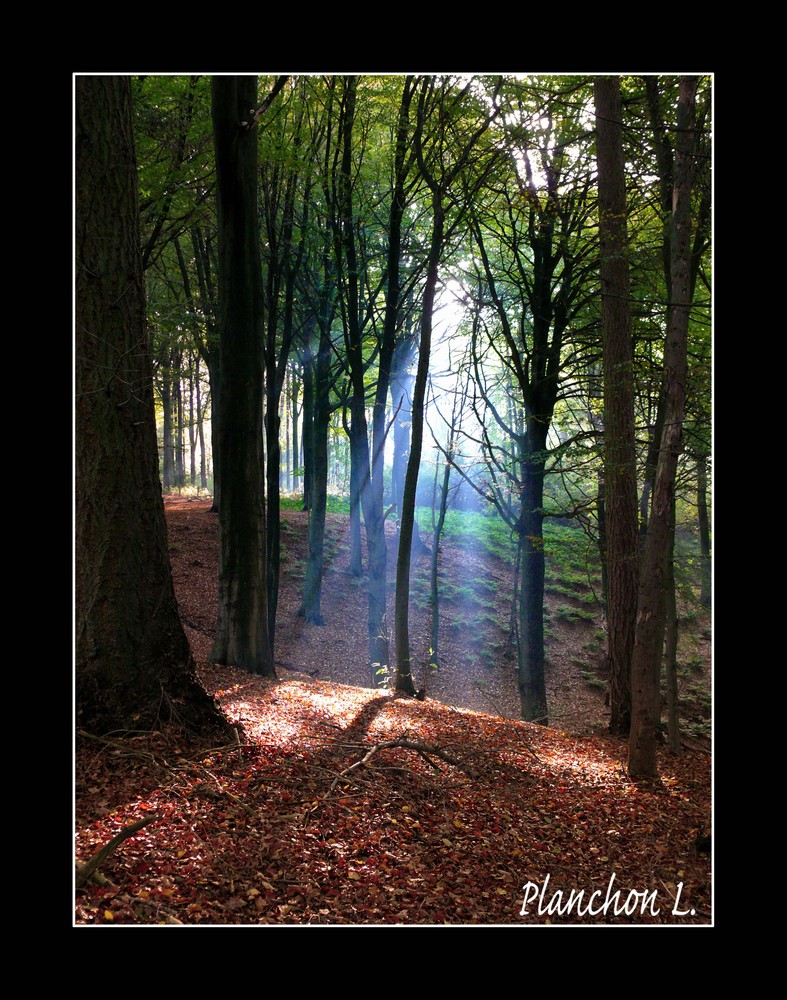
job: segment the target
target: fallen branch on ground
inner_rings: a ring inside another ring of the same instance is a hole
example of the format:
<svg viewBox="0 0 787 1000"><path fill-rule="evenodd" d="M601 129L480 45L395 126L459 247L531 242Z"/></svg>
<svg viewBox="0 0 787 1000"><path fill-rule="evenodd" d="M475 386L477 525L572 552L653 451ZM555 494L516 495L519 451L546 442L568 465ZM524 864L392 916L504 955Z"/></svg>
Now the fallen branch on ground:
<svg viewBox="0 0 787 1000"><path fill-rule="evenodd" d="M396 739L376 744L359 760L336 776L327 793L326 797L332 793L338 783L356 769L368 763L371 758L381 751L386 749L401 748L415 751L429 763L432 768L436 767L430 756L436 757L451 765L456 767L472 778L474 774L464 763L437 747L416 740Z"/></svg>
<svg viewBox="0 0 787 1000"><path fill-rule="evenodd" d="M77 867L76 876L76 883L77 887L86 883L103 863L114 853L121 843L150 823L160 818L160 814L155 813L144 817L125 827L103 847L98 851L85 863Z"/></svg>

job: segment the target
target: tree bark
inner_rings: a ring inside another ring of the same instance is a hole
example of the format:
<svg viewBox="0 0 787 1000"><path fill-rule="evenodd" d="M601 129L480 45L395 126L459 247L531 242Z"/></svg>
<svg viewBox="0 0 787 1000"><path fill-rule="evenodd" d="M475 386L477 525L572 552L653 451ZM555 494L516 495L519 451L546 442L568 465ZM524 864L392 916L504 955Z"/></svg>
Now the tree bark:
<svg viewBox="0 0 787 1000"><path fill-rule="evenodd" d="M328 438L330 422L330 384L331 346L329 325L321 324L319 347L316 355L307 366L311 376L305 381L305 391L314 396L308 406L304 400L304 412L311 412L312 418L308 422L304 421L304 442L308 440L309 444L305 451L307 479L310 484L309 551L304 584L304 597L299 613L312 623L318 625L324 624L321 612L321 598L324 564L324 535L327 505L328 457Z"/></svg>
<svg viewBox="0 0 787 1000"><path fill-rule="evenodd" d="M257 77L215 76L212 80L212 113L217 173L220 356L223 389L219 403L220 506L219 603L215 644L211 656L214 661L268 676L275 676L268 632L265 507L264 503L262 289L257 220L257 144L254 114L257 98Z"/></svg>
<svg viewBox="0 0 787 1000"><path fill-rule="evenodd" d="M701 583L700 602L703 607L711 608L712 582L711 542L710 521L707 502L708 488L708 476L707 469L708 455L701 453L696 456L697 474L697 503L701 558Z"/></svg>
<svg viewBox="0 0 787 1000"><path fill-rule="evenodd" d="M190 232L203 315L205 319L204 340L197 337L195 342L208 371L211 413L211 451L213 482L213 503L210 512L217 513L220 508L220 467L219 425L221 406L221 379L220 340L217 327L217 311L215 288L212 275L213 245L208 235L204 234L200 228L195 226Z"/></svg>
<svg viewBox="0 0 787 1000"><path fill-rule="evenodd" d="M419 356L413 392L411 442L404 484L400 517L399 543L397 557L394 623L396 652L396 690L408 694L415 694L415 685L412 672L409 626L409 600L411 559L415 520L416 495L422 448L425 397L430 355L434 307L440 258L443 247L445 217L441 192L435 192L432 198L432 232L421 309Z"/></svg>
<svg viewBox="0 0 787 1000"><path fill-rule="evenodd" d="M687 370L687 345L691 295L691 199L693 175L694 115L697 78L681 78L676 137L675 175L670 243L671 257L671 289L668 333L665 348L665 416L653 493L651 518L643 552L635 641L632 662L632 715L628 767L631 777L658 777L656 750L660 715L659 690L672 512L678 459L681 452Z"/></svg>
<svg viewBox="0 0 787 1000"><path fill-rule="evenodd" d="M151 367L147 345L145 293L139 233L136 170L128 77L86 76L76 78L76 543L75 554L76 618L76 708L80 727L99 732L148 728L175 718L202 730L228 731L226 721L196 679L194 663L179 618L168 555L166 529L158 467Z"/></svg>
<svg viewBox="0 0 787 1000"><path fill-rule="evenodd" d="M606 523L606 570L610 706L610 732L628 735L631 719L630 667L635 633L638 567L636 460L633 391L633 352L631 335L630 296L626 218L626 201L619 78L599 76L594 83L598 156L599 213L600 219L602 332L604 367L604 511Z"/></svg>
<svg viewBox="0 0 787 1000"><path fill-rule="evenodd" d="M675 506L673 498L666 583L665 608L664 672L665 676L668 744L671 752L675 754L681 753L681 748L677 662L679 635L679 619L677 603L674 562Z"/></svg>
<svg viewBox="0 0 787 1000"><path fill-rule="evenodd" d="M548 717L545 678L544 616L545 562L543 497L546 445L546 426L539 420L530 420L525 440L527 449L522 461L522 479L521 508L517 530L521 545L521 576L519 598L519 628L518 685L520 696L520 713L523 720L548 725Z"/></svg>
<svg viewBox="0 0 787 1000"><path fill-rule="evenodd" d="M310 342L310 334L308 330L304 338L303 351L303 407L302 430L303 465L303 500L302 509L306 511L311 509L313 492L313 475L314 461L313 454L315 379L314 369L315 361Z"/></svg>
<svg viewBox="0 0 787 1000"><path fill-rule="evenodd" d="M368 500L369 514L366 518L369 593L368 600L368 630L371 668L374 680L378 677L377 670L388 672L390 651L386 618L387 604L387 546L385 534L384 499L384 455L387 432L386 411L401 304L400 262L402 245L402 224L407 201L405 183L409 168L409 110L415 90L414 78L407 76L403 83L398 116L394 162L394 181L388 220L388 247L386 263L386 298L383 331L380 346L377 383L372 421L372 449Z"/></svg>

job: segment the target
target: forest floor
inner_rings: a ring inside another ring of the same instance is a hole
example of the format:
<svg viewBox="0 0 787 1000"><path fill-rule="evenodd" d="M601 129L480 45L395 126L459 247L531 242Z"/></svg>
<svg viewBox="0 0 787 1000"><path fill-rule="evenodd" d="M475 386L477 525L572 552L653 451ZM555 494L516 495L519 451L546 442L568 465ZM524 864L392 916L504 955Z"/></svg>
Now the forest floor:
<svg viewBox="0 0 787 1000"><path fill-rule="evenodd" d="M565 594L548 595L547 687L549 727L520 722L514 664L507 647L512 572L505 563L478 550L441 547L442 615L439 671L429 672L428 557L416 561L411 601L415 681L427 694L423 702L371 688L366 656L366 598L364 583L348 574L348 518L329 514L322 626L310 625L297 615L306 556L307 513L283 511L281 589L276 631L276 681L212 665L208 659L215 624L218 522L204 499L165 497L170 553L181 614L203 683L239 730L238 746L206 747L175 727L120 740L79 740L76 761L76 855L81 864L118 835L124 838L91 879L77 888L75 924L280 924L353 925L380 924L712 924L712 862L703 838L711 828L711 756L705 729L710 705L710 625L701 618L682 631L682 659L693 664L691 681L683 685L681 707L686 735L681 756L659 751L660 782L631 782L626 773L627 743L609 736L598 637L602 619L573 613ZM388 572L395 572L394 536Z"/></svg>

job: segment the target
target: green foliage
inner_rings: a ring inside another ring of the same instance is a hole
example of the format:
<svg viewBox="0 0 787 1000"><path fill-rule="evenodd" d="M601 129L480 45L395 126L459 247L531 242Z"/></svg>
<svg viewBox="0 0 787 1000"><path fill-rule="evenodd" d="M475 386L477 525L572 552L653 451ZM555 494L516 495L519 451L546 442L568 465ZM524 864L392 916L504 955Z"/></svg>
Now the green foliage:
<svg viewBox="0 0 787 1000"><path fill-rule="evenodd" d="M443 538L451 544L467 550L477 550L486 557L496 557L508 562L512 556L512 540L511 531L491 505L486 513L448 509L443 529ZM422 506L417 508L416 514L420 530L426 535L431 533L431 507Z"/></svg>
<svg viewBox="0 0 787 1000"><path fill-rule="evenodd" d="M327 512L332 514L349 515L350 511L350 501L349 496L328 493L327 497L326 508ZM280 498L280 510L288 510L301 511L303 508L303 498L302 494L295 493L288 496L282 495Z"/></svg>
<svg viewBox="0 0 787 1000"><path fill-rule="evenodd" d="M501 328L479 355L479 374L507 429L486 413L484 431L500 453L501 475L516 507L517 454L510 429L524 433L531 403L517 384L514 355L535 365L533 312L526 299L535 279L537 250L542 262L554 255L562 260L544 294L567 307L570 317L558 363L560 386L547 450L544 506L549 514L580 510L588 532L594 532L595 500L604 438L593 427L600 413L598 304L595 244L597 236L591 79L578 76L504 76L424 80L431 95L422 151L435 176L448 169L492 100L504 111L461 174L467 186L483 162L490 170L444 257L465 294L465 332L476 306L485 323L498 324L506 317L516 337L505 342ZM215 174L210 115L210 77L177 76L134 77L133 88L143 242L149 259L148 284L159 371L172 367L169 345L186 337L205 346L212 303L201 300L190 238L193 225L213 231ZM292 76L266 112L259 136L263 268L271 279L278 263L293 259L277 252L277 240L304 251L294 301L297 323L313 322L315 304L330 271L319 263L331 252L332 188L330 156L337 151L339 113L348 88L343 76ZM629 76L620 81L625 100L632 286L638 417L646 445L660 385L667 301L661 253L664 228L646 86L643 77ZM363 356L370 395L376 378L395 145L392 141L404 77L359 75L352 144L352 224L363 262L359 311L363 313ZM678 523L696 521L694 456L710 452L711 326L709 322L710 252L704 249L692 317L687 416L687 448L678 495ZM574 526L555 525L548 516L543 535L548 584L583 581L590 593L600 594L599 560L592 541ZM444 531L450 544L473 544L510 564L517 548L509 527L491 509L483 514L449 510ZM416 302L419 294L418 261L423 259L429 217L424 211L423 181L414 163L404 221L404 245ZM666 76L657 79L666 129L674 125L677 78ZM675 569L687 588L696 588L697 545L680 550ZM346 363L341 309L333 311L334 372ZM333 448L342 453L338 467L347 469L345 433L338 415L331 429ZM196 308L187 303L174 240L180 238ZM283 228L283 195L288 182L296 187L288 235ZM484 234L489 273L479 267L478 248L470 219ZM328 510L339 515L350 512L347 496L330 495ZM417 515L423 536L431 535L431 509L421 506ZM330 385L331 400L338 406L346 389L339 374ZM703 78L699 91L700 111L710 106L710 80ZM496 317L488 307L491 282L503 309ZM260 102L271 91L272 77L259 77ZM709 142L710 122L703 120L703 143ZM694 214L702 208L700 184ZM333 488L346 487L339 473Z"/></svg>
<svg viewBox="0 0 787 1000"><path fill-rule="evenodd" d="M593 612L566 605L560 605L556 610L556 615L560 618L568 622L593 621L597 615Z"/></svg>
<svg viewBox="0 0 787 1000"><path fill-rule="evenodd" d="M150 248L152 258L197 212L211 216L214 203L207 197L213 188L215 172L210 106L210 77L146 76L132 78L135 137L138 166L143 248L151 236L158 232L158 249Z"/></svg>
<svg viewBox="0 0 787 1000"><path fill-rule="evenodd" d="M600 558L597 547L578 524L555 523L548 521L545 526L545 548L547 559L547 576L565 581L582 582L585 586L589 583L600 583Z"/></svg>
<svg viewBox="0 0 787 1000"><path fill-rule="evenodd" d="M390 664L382 664L378 662L370 664L373 673L376 687L386 690L391 690L395 681L395 671Z"/></svg>
<svg viewBox="0 0 787 1000"><path fill-rule="evenodd" d="M599 678L592 673L591 672L583 671L582 676L588 686L594 688L601 689L605 689L607 685L603 679Z"/></svg>

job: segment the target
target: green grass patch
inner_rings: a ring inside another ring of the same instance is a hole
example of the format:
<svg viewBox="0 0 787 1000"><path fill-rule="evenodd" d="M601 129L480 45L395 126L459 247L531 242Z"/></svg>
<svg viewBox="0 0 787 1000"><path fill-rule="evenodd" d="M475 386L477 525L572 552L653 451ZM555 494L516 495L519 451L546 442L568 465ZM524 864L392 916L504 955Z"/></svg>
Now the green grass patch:
<svg viewBox="0 0 787 1000"><path fill-rule="evenodd" d="M597 601L601 592L600 560L597 546L585 533L578 524L556 524L547 519L544 525L545 578L547 586L552 593L581 595L589 603ZM511 568L515 559L517 547L515 534L492 507L485 513L451 510L447 512L442 536L444 543L477 554L482 558L498 558ZM432 511L430 507L420 506L416 510L416 517L424 541L431 546L432 532ZM333 514L350 515L349 496L329 494L327 500L327 511ZM282 510L303 510L302 495L281 497L280 504ZM497 587L497 581L483 580L476 583L476 591L484 589L494 591Z"/></svg>
<svg viewBox="0 0 787 1000"><path fill-rule="evenodd" d="M350 504L349 497L331 494L328 494L326 502L327 513L349 515L350 511ZM303 499L302 495L295 494L290 496L282 496L280 499L280 510L288 510L303 511Z"/></svg>
<svg viewBox="0 0 787 1000"><path fill-rule="evenodd" d="M595 613L566 605L560 605L555 611L556 616L561 619L569 622L592 621L595 619Z"/></svg>
<svg viewBox="0 0 787 1000"><path fill-rule="evenodd" d="M588 686L593 688L602 689L606 689L606 682L588 671L583 671L582 674L583 679Z"/></svg>

